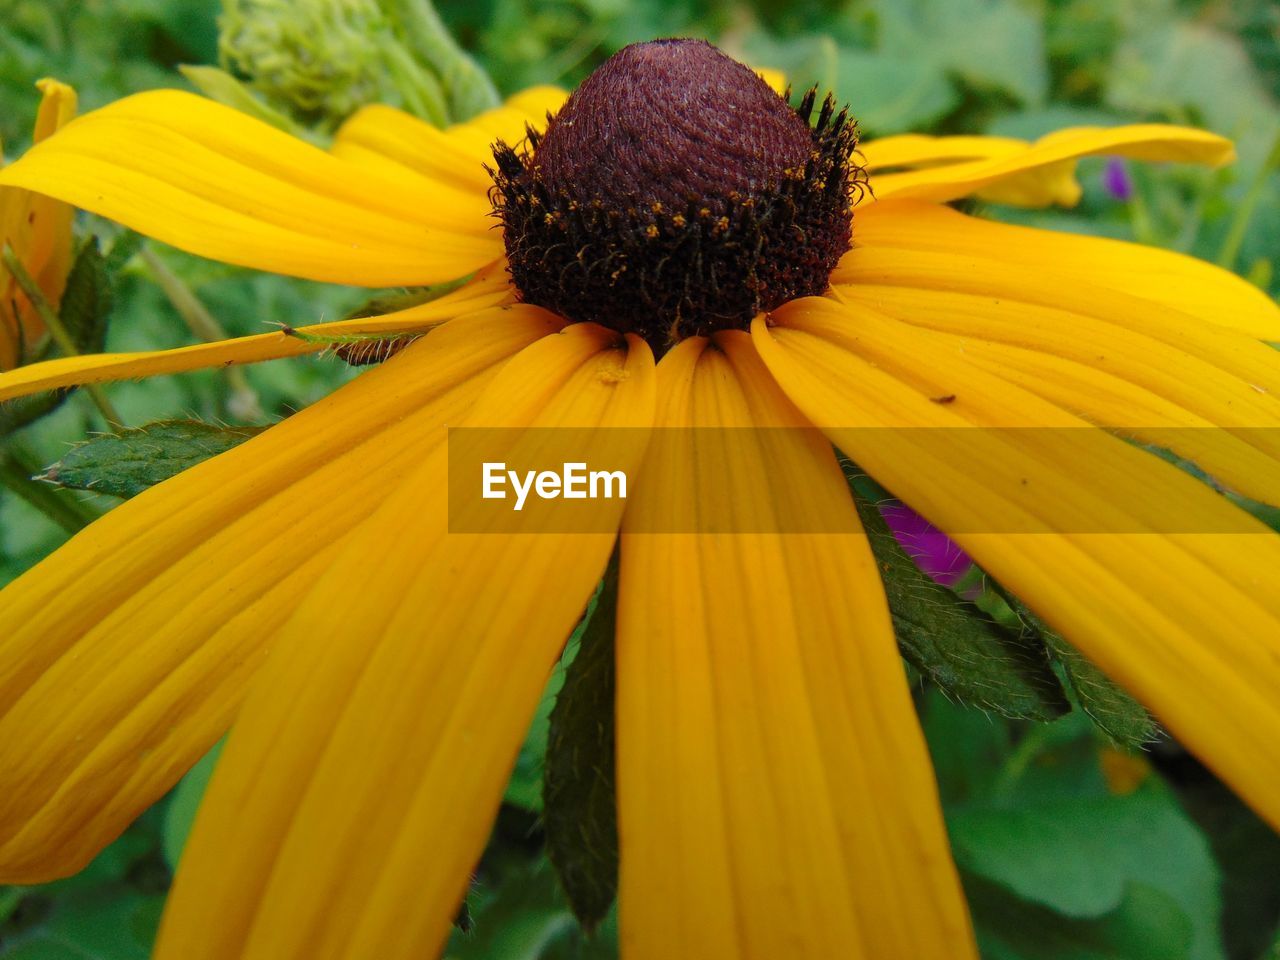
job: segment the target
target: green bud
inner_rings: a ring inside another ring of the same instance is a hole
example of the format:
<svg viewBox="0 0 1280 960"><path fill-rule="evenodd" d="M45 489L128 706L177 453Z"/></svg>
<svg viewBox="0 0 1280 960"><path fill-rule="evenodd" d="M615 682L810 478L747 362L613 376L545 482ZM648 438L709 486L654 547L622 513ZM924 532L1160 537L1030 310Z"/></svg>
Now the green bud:
<svg viewBox="0 0 1280 960"><path fill-rule="evenodd" d="M290 105L298 114L316 121L338 122L362 105L384 99L385 51L387 44L396 42L386 18L374 0L225 0L221 18L219 47L223 66L248 78L251 85L275 102Z"/></svg>
<svg viewBox="0 0 1280 960"><path fill-rule="evenodd" d="M223 68L240 77L268 102L253 111L278 109L311 126L330 130L362 106L379 102L401 107L437 125L464 119L499 102L489 77L456 44L427 0L223 0L219 46ZM191 78L200 86L215 82L218 100L243 100L246 93L228 86L233 77L207 75Z"/></svg>

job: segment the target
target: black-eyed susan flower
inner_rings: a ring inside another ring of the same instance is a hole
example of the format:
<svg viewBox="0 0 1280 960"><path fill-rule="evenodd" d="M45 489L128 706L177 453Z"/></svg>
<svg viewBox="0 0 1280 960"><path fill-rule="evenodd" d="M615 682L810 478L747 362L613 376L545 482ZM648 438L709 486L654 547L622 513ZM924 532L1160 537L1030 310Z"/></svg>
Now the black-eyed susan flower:
<svg viewBox="0 0 1280 960"><path fill-rule="evenodd" d="M40 288L50 303L56 305L61 297L71 263L72 245L71 229L72 209L64 203L20 188L0 188L0 251L7 245ZM44 334L43 323L35 309L4 265L0 262L0 370L11 369L34 354ZM32 139L38 142L51 135L76 114L75 90L54 80L45 79L36 84L42 95Z"/></svg>
<svg viewBox="0 0 1280 960"><path fill-rule="evenodd" d="M376 106L356 114L327 153L201 98L169 91L136 95L78 120L0 175L0 182L57 197L204 256L307 278L380 287L474 277L449 295L392 315L154 353L67 358L0 376L0 395L296 355L340 334L431 332L321 402L115 509L0 594L0 877L27 883L74 872L233 728L177 875L157 950L160 958L423 958L442 945L546 676L621 536L616 640L621 934L625 957L959 958L975 949L876 569L832 445L938 527L1141 700L1276 827L1280 825L1280 540L1223 495L1140 446L1159 442L1244 496L1274 500L1280 473L1280 314L1262 293L1217 268L1156 249L978 221L945 205L973 194L1024 204L1074 199L1073 162L1086 154L1223 164L1233 152L1218 136L1168 125L1066 130L1036 142L907 136L867 143L854 158L847 121L830 109L794 111L748 70L696 41L662 41L623 50L570 97L535 89L472 122L442 131ZM617 465L641 473L628 501L594 501L596 533L449 532L447 425L483 427L685 428L672 443L622 443ZM722 462L683 440L704 428L744 428ZM742 532L706 532L697 520L726 506ZM550 110L559 112L523 149L512 146Z"/></svg>

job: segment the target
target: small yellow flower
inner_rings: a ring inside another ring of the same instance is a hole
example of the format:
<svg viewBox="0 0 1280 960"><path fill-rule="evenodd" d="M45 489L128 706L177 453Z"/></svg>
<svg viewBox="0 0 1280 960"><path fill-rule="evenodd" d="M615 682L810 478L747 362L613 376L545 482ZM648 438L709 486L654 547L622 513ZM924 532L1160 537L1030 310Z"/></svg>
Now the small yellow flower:
<svg viewBox="0 0 1280 960"><path fill-rule="evenodd" d="M1072 198L1075 159L1095 154L1222 164L1232 146L1207 132L1161 125L1066 130L1037 142L904 135L862 145L869 190L835 190L862 173L828 164L849 141L812 132L815 150L742 69L665 42L634 49L574 94L536 88L471 122L442 130L382 106L356 113L327 152L185 92L141 93L79 119L0 174L0 184L45 193L201 255L310 279L382 287L472 278L446 297L393 314L308 328L316 336L428 333L377 368L250 441L122 504L0 594L0 880L28 884L77 871L232 728L178 872L156 953L161 960L421 960L440 951L545 681L616 546L620 555L616 643L621 942L626 960L769 958L963 960L977 955L878 573L833 447L939 528L1143 703L1275 827L1280 815L1280 539L1221 495L1128 440L1167 445L1240 494L1274 500L1280 467L1280 313L1273 302L1237 277L1190 258L1142 246L986 222L946 206L979 193L1034 205ZM623 445L620 467L641 472L631 500L593 501L596 533L451 533L448 427L619 427L610 436L646 438L650 427L732 428L742 439L720 460L675 442ZM158 352L59 359L0 375L0 399L57 387L300 355L320 344L273 333ZM681 228L623 237L636 258L579 262L607 224L641 223L659 198ZM539 211L560 210L583 246L565 250ZM725 506L750 533L692 532ZM491 144L517 142L534 123L540 166ZM496 161L506 236L493 227L489 167ZM643 244L688 243L687 255L645 261ZM824 186L796 179L820 163ZM565 316L527 301L563 299ZM805 532L778 530L784 510Z"/></svg>
<svg viewBox="0 0 1280 960"><path fill-rule="evenodd" d="M60 300L70 266L72 251L71 223L73 211L67 204L21 188L0 188L0 250L7 243L51 303L56 306ZM0 262L0 370L10 369L23 362L43 335L43 323L4 265ZM34 141L38 143L51 135L75 116L76 96L73 88L51 79L43 79L36 85L43 95L34 130Z"/></svg>

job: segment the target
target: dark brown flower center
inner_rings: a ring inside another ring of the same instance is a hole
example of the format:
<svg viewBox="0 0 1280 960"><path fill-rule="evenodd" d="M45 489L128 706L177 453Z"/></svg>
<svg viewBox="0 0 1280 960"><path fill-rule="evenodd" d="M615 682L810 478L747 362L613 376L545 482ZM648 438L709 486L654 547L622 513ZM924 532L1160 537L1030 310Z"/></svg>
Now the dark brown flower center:
<svg viewBox="0 0 1280 960"><path fill-rule="evenodd" d="M838 258L849 248L851 221L851 189L861 173L849 161L857 139L853 123L828 98L814 124L812 91L795 110L752 71L701 40L663 40L629 46L607 61L575 91L541 136L530 132L527 148L518 152L500 141L495 147L494 204L502 223L513 280L523 299L578 321L591 321L644 336L659 353L682 337L747 326L756 314L799 296L822 293Z"/></svg>

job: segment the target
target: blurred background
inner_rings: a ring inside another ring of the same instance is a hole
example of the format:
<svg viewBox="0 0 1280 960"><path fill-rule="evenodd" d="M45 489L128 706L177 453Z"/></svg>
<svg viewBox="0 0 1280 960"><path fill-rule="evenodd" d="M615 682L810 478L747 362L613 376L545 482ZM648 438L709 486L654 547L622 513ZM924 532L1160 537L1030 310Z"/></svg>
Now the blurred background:
<svg viewBox="0 0 1280 960"><path fill-rule="evenodd" d="M781 69L798 89L817 83L848 103L867 137L910 131L1035 137L1059 127L1155 120L1201 125L1237 140L1240 162L1227 170L1133 166L1102 157L1081 163L1082 202L1072 210L983 209L994 218L1140 241L1194 254L1236 271L1274 295L1280 290L1280 5L1271 0L879 0L723 3L694 0L445 0L432 9L418 0L0 0L0 137L10 158L28 146L39 98L33 82L49 75L76 86L84 110L150 87L196 87L321 143L343 117L366 102L389 101L437 122L458 120L532 83L575 84L621 45L658 36L705 36L754 66ZM1048 725L1017 722L958 704L918 682L918 703L939 776L955 850L988 960L1280 960L1280 841L1177 745L1166 740L1137 755L1112 747L1078 712ZM43 888L0 888L0 957L16 960L139 960L147 956L170 877L215 757L210 756L81 875ZM150 243L139 251L112 225L84 217L79 231L123 252L110 263L107 349L138 351L340 317L360 307L370 294L223 267ZM612 914L592 937L579 931L545 858L540 778L555 677L524 750L447 956L503 960L616 956L616 920ZM227 372L211 371L112 386L110 401L128 426L176 418L249 425L269 423L323 396L356 372L334 357L312 357ZM0 585L13 578L118 499L61 491L32 494L0 486ZM106 424L88 396L78 392L36 420L0 428L3 457L42 469Z"/></svg>

